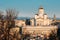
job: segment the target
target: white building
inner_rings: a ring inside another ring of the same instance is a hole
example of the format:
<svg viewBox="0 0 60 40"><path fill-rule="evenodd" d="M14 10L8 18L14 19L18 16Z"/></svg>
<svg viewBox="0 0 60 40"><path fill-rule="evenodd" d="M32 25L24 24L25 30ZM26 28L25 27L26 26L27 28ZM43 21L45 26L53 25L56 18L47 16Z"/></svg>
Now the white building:
<svg viewBox="0 0 60 40"><path fill-rule="evenodd" d="M57 32L57 28L59 27L51 25L50 25L53 21L52 20L48 18L47 14L45 14L43 7L40 7L38 11L38 14L34 15L36 16L29 21L31 21L31 25L27 25L26 26L25 21L21 20L16 20L15 24L16 22L16 25L20 26L24 26L22 28L22 33L25 34L27 33L30 34L28 33L33 34L40 35L41 34L46 35L44 34L49 35L53 30L56 34ZM35 27L35 25L36 25L36 26Z"/></svg>
<svg viewBox="0 0 60 40"><path fill-rule="evenodd" d="M31 25L33 25L33 24L37 26L40 26L40 25L50 25L52 23L52 20L48 18L48 15L47 14L45 14L44 9L43 7L40 7L38 11L38 14L35 14L35 18L34 19L31 19ZM34 23L35 23L35 24Z"/></svg>

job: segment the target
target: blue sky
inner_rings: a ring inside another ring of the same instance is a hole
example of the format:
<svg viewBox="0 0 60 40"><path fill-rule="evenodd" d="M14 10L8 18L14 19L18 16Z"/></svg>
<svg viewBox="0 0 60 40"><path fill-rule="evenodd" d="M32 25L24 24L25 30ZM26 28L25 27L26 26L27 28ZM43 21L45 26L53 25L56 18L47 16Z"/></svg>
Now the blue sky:
<svg viewBox="0 0 60 40"><path fill-rule="evenodd" d="M34 15L38 12L38 8L42 5L45 10L45 13L48 14L49 17L53 17L54 14L57 15L55 16L60 18L60 0L0 0L0 10L5 10L11 8L11 9L14 8L18 11L19 11L19 15L17 16L30 17L34 17Z"/></svg>

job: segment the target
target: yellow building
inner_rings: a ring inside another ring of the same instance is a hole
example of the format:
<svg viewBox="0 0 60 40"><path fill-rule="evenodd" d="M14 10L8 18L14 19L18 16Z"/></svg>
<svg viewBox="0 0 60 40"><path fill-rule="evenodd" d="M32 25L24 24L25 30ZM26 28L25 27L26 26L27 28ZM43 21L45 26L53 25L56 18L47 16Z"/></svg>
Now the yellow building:
<svg viewBox="0 0 60 40"><path fill-rule="evenodd" d="M26 26L25 21L26 20L15 20L15 25L21 27L22 26Z"/></svg>

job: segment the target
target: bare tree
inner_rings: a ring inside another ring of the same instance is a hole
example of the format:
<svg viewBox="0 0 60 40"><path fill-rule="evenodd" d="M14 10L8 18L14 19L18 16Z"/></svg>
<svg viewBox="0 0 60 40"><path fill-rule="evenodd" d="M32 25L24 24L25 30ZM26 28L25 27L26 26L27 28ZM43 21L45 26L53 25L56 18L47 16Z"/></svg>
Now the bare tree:
<svg viewBox="0 0 60 40"><path fill-rule="evenodd" d="M7 15L7 19L12 20L16 18L18 14L18 10L17 12L15 9L10 9L6 10Z"/></svg>
<svg viewBox="0 0 60 40"><path fill-rule="evenodd" d="M14 9L9 9L7 10L6 11L6 20L10 22L10 24L13 24L11 25L16 24L14 22L14 18L15 20L18 14L18 13L19 12Z"/></svg>
<svg viewBox="0 0 60 40"><path fill-rule="evenodd" d="M19 12L14 9L7 9L6 12L6 16L2 15L2 13L4 12L0 11L0 40L9 40L10 34L9 33L11 28L14 27L15 27L15 20L18 15ZM13 37L13 36L12 35L12 37Z"/></svg>
<svg viewBox="0 0 60 40"><path fill-rule="evenodd" d="M4 12L0 11L0 40L3 36L3 31L4 33L3 26L3 13Z"/></svg>
<svg viewBox="0 0 60 40"><path fill-rule="evenodd" d="M8 30L7 29L8 35L9 38L9 32L12 27L15 27L15 20L14 20L17 16L18 12L16 10L12 9L8 9L7 11L6 9L6 20L8 21L7 25L8 24L7 28Z"/></svg>
<svg viewBox="0 0 60 40"><path fill-rule="evenodd" d="M3 17L3 13L4 12L0 11L0 21Z"/></svg>

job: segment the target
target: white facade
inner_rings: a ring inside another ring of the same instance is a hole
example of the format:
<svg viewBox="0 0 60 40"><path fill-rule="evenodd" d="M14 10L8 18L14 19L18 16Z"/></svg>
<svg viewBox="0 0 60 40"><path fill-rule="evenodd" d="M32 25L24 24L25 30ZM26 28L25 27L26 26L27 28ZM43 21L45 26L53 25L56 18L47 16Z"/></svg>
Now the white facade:
<svg viewBox="0 0 60 40"><path fill-rule="evenodd" d="M34 19L29 20L31 21L31 26L34 26Z"/></svg>
<svg viewBox="0 0 60 40"><path fill-rule="evenodd" d="M52 21L53 20L49 19L50 18L46 15L48 14L45 14L43 7L40 7L38 11L38 14L35 15L35 18L36 22L35 20L36 24L35 22L36 26L43 25L50 25ZM33 19L32 21L34 21ZM31 22L31 24L32 24L32 23Z"/></svg>
<svg viewBox="0 0 60 40"><path fill-rule="evenodd" d="M44 13L44 9L43 8L39 8L38 14L40 18L43 18Z"/></svg>
<svg viewBox="0 0 60 40"><path fill-rule="evenodd" d="M37 34L35 35L39 34L41 34L45 35L43 34L49 35L53 30L56 34L57 32L57 26L27 26L22 28L23 30L21 31L25 34L26 33Z"/></svg>
<svg viewBox="0 0 60 40"><path fill-rule="evenodd" d="M15 25L22 26L23 24L22 30L23 34L27 34L26 33L33 35L31 34L42 35L40 34L46 35L44 34L48 35L53 31L56 33L57 33L57 29L59 27L50 25L52 22L51 18L50 20L49 17L48 18L47 14L45 14L44 10L41 6L41 8L39 8L38 14L34 15L36 16L30 20L31 24L32 25L27 26L29 25L26 25L24 20L16 20ZM35 25L37 26L34 26ZM17 30L17 29L16 28L16 30ZM55 31L56 31L56 32L55 32Z"/></svg>

